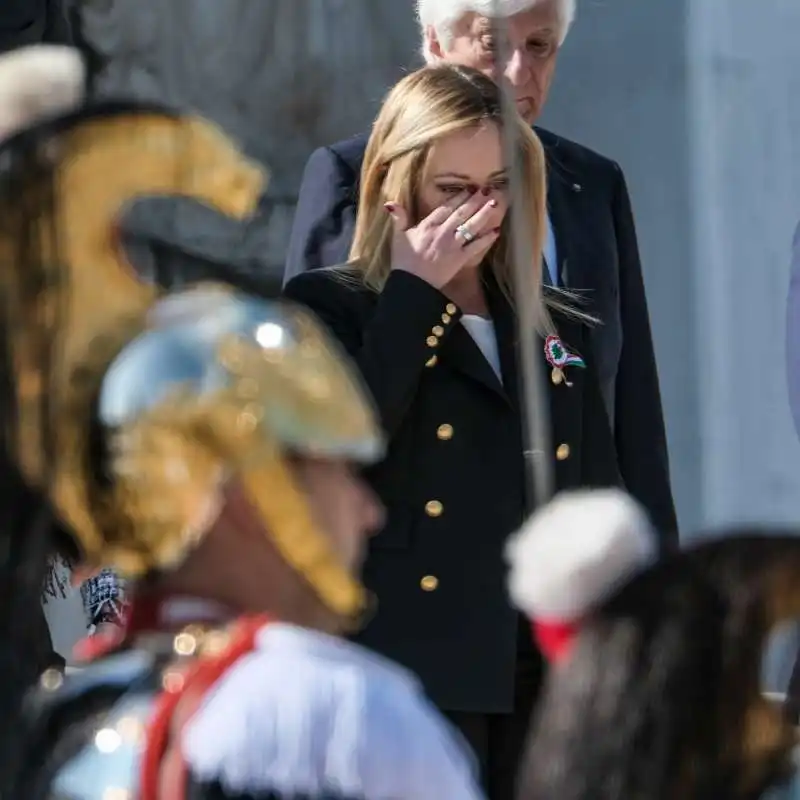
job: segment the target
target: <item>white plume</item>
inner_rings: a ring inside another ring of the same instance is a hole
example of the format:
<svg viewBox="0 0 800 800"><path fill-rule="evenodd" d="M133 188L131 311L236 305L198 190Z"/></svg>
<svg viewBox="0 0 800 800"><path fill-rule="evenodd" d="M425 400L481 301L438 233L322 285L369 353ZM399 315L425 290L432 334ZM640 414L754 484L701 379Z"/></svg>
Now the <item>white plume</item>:
<svg viewBox="0 0 800 800"><path fill-rule="evenodd" d="M202 782L221 784L227 796L275 798L364 798L368 800L480 800L483 796L478 786L476 765L462 736L434 709L416 678L400 667L348 641L280 623L268 623L258 634L255 650L238 661L214 686L182 735L182 753L193 775Z"/></svg>
<svg viewBox="0 0 800 800"><path fill-rule="evenodd" d="M33 45L0 55L0 141L45 118L67 112L80 104L84 96L85 66L80 54L75 48L53 45Z"/></svg>
<svg viewBox="0 0 800 800"><path fill-rule="evenodd" d="M609 489L561 494L533 515L507 543L506 556L510 566L509 589L513 604L531 619L569 621L577 620L593 609L623 582L655 559L658 551L655 532L642 507L628 495L619 490Z"/></svg>

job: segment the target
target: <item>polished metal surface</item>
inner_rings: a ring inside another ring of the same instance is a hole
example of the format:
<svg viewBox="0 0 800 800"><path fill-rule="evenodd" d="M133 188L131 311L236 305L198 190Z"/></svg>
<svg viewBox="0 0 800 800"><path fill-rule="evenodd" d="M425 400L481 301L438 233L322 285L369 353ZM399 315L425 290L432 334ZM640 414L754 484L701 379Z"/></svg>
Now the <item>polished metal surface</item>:
<svg viewBox="0 0 800 800"><path fill-rule="evenodd" d="M139 768L145 727L150 717L159 686L152 679L158 660L155 651L136 649L122 652L96 662L86 668L70 671L58 680L50 680L47 672L33 701L45 715L57 714L59 708L74 704L79 708L83 697L93 695L98 691L116 691L122 695L107 713L101 715L95 727L89 731L89 741L80 751L63 764L52 779L49 796L55 800L127 800L137 797Z"/></svg>
<svg viewBox="0 0 800 800"><path fill-rule="evenodd" d="M67 798L75 800L121 800L138 797L139 772L144 732L153 709L154 695L147 693L124 697L103 720L101 726L94 730L90 743L64 765L53 780L51 791L56 798Z"/></svg>
<svg viewBox="0 0 800 800"><path fill-rule="evenodd" d="M179 292L160 301L151 312L150 328L124 349L110 366L102 387L99 406L100 417L105 426L116 427L132 421L139 415L156 407L178 388L186 389L194 396L200 397L228 387L231 382L230 372L220 363L218 352L221 341L227 337L241 336L268 350L280 351L297 344L291 318L278 304L250 297L210 290Z"/></svg>
<svg viewBox="0 0 800 800"><path fill-rule="evenodd" d="M187 407L222 398L257 412L265 427L285 447L305 452L313 444L314 455L347 458L367 464L383 455L384 442L376 426L349 424L358 417L358 404L368 405L368 395L359 389L357 372L349 369L349 360L321 326L305 312L282 302L265 300L211 285L174 293L158 302L151 311L148 329L124 348L111 365L102 384L98 409L101 422L110 429L128 424L177 397L186 398ZM223 355L228 347L247 364L244 378Z"/></svg>

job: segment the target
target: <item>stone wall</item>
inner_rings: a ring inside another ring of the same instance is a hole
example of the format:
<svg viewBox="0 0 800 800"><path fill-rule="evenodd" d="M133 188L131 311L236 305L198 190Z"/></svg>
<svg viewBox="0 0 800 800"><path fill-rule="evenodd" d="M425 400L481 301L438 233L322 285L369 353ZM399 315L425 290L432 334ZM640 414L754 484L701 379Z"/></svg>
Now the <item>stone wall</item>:
<svg viewBox="0 0 800 800"><path fill-rule="evenodd" d="M370 0L140 0L96 0L86 15L86 31L91 40L115 59L112 67L101 76L101 90L163 101L202 112L239 139L247 151L268 166L271 176L268 198L273 208L269 224L267 246L274 257L271 269L280 272L303 166L313 148L359 133L369 125L385 92L416 59L417 31L410 3Z"/></svg>

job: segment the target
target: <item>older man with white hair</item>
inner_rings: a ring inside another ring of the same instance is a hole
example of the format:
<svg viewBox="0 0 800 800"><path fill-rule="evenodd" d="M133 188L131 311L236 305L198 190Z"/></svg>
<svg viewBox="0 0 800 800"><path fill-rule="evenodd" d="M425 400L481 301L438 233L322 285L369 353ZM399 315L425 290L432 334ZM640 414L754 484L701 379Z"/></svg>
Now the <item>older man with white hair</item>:
<svg viewBox="0 0 800 800"><path fill-rule="evenodd" d="M628 489L648 511L659 534L661 552L669 551L677 543L677 525L670 485L666 441L656 365L634 222L625 178L617 163L558 135L536 128L548 158L548 229L544 252L546 281L579 292L601 324L592 331L592 345L616 443L620 471ZM576 0L417 0L423 55L428 64L443 61L473 67L512 86L520 114L533 125L548 97L560 49L576 14ZM347 261L357 209L359 175L368 135L364 134L318 149L312 154L305 169L289 248L285 281L301 272ZM491 708L474 701L476 690L459 678L459 665L454 662L447 711L473 743L485 767L491 798L512 797L510 779L541 674L537 655L531 652L527 632L520 628L516 684L489 687L496 701ZM431 669L426 641L418 641L411 659L404 641L405 662L425 680ZM506 20L509 39L500 63L492 15L500 12ZM454 624L470 637L470 621L459 615L458 597L450 599ZM398 658L387 642L386 630L374 642L368 626L362 640ZM493 659L498 655L478 649L476 658ZM445 602L443 587L437 602Z"/></svg>

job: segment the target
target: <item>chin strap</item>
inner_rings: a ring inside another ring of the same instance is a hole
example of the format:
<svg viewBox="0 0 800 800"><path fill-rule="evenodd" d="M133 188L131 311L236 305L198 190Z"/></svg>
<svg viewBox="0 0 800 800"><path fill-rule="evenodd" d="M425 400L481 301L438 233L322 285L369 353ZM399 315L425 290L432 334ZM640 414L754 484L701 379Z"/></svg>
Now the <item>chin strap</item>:
<svg viewBox="0 0 800 800"><path fill-rule="evenodd" d="M298 485L282 456L276 455L263 465L241 473L242 481L250 501L259 512L269 537L287 564L306 580L327 608L338 617L354 627L362 621L370 606L369 597L365 589L346 569L327 536L320 529L313 517L305 495Z"/></svg>

